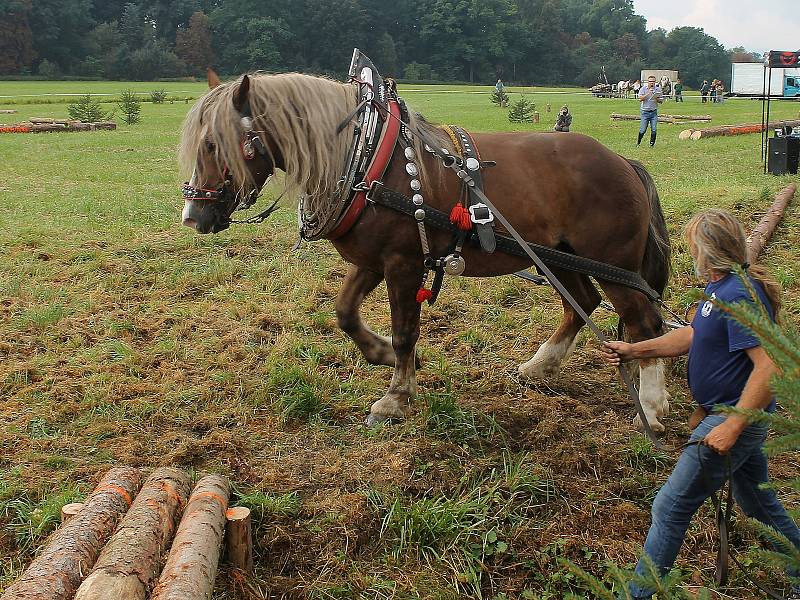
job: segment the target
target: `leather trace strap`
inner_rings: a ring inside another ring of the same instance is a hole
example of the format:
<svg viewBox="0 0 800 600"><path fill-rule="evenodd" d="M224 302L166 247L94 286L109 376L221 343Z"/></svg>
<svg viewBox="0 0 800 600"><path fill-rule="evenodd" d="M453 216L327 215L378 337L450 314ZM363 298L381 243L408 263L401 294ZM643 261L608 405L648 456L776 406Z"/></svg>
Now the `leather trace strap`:
<svg viewBox="0 0 800 600"><path fill-rule="evenodd" d="M545 263L552 267L577 272L634 289L643 293L652 301L657 301L660 297L639 274L597 261L536 244L527 243L542 259ZM374 182L368 194L369 201L413 217L417 206L403 194L387 188L380 182ZM442 212L426 206L425 211L425 223L437 228L455 233L458 229L449 221L449 216ZM507 254L523 257L529 257L522 246L514 239L494 233L497 243L497 251ZM479 244L478 235L473 231L467 238L468 243Z"/></svg>

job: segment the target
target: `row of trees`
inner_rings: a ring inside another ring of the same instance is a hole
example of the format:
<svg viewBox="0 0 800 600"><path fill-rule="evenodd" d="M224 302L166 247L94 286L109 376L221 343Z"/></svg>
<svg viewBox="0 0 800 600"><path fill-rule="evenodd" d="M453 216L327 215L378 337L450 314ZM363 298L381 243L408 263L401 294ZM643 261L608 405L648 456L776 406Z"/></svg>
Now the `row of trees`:
<svg viewBox="0 0 800 600"><path fill-rule="evenodd" d="M634 13L633 0L359 0L147 0L135 2L115 0L0 0L0 75L39 74L50 77L65 75L119 79L149 79L199 74L210 64L228 75L251 70L299 70L338 74L345 70L353 47L358 46L368 53L385 74L408 79L452 80L488 83L499 76L510 82L592 85L603 65L612 79L637 78L642 67L679 69L688 85L697 85L705 78L726 78L732 54L700 28L687 27L647 30L645 17ZM751 56L737 48L739 58Z"/></svg>

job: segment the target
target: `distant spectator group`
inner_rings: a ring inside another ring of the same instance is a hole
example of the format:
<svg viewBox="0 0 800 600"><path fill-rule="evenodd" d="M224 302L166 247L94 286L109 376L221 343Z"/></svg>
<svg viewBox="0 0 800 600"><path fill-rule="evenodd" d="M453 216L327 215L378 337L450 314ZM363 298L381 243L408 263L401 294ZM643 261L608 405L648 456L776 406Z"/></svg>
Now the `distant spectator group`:
<svg viewBox="0 0 800 600"><path fill-rule="evenodd" d="M724 99L724 85L722 81L717 79L713 79L710 85L707 80L704 80L700 89L702 103L707 103L709 97L712 103L721 103Z"/></svg>

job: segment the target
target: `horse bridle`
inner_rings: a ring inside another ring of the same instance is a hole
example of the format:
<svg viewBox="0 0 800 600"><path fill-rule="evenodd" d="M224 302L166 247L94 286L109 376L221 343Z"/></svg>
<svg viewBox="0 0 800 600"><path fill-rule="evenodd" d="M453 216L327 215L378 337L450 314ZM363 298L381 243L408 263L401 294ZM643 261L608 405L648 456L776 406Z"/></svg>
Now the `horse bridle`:
<svg viewBox="0 0 800 600"><path fill-rule="evenodd" d="M240 113L240 122L244 131L244 138L241 145L243 157L247 160L253 160L257 154L268 162L270 172L262 185L243 195L234 189L229 168L225 166L222 172L222 183L215 189L194 187L188 180L182 187L182 198L186 200L220 203L224 206L232 205L224 216L228 224L258 223L264 221L275 211L283 193L268 207L260 213L249 218L237 221L231 218L232 214L238 210L245 210L253 206L274 172L274 163L272 157L254 127L251 108L248 101Z"/></svg>

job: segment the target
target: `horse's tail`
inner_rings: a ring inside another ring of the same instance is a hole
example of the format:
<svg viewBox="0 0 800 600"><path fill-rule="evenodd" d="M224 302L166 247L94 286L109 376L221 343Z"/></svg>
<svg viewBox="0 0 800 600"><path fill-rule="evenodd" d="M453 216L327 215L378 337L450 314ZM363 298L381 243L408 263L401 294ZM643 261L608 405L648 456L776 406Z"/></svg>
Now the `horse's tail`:
<svg viewBox="0 0 800 600"><path fill-rule="evenodd" d="M671 247L667 227L657 191L652 177L641 162L635 160L627 159L641 180L645 187L650 205L651 212L647 242L640 272L642 276L652 288L660 294L664 292L669 278L671 261Z"/></svg>

